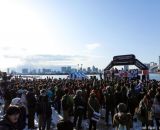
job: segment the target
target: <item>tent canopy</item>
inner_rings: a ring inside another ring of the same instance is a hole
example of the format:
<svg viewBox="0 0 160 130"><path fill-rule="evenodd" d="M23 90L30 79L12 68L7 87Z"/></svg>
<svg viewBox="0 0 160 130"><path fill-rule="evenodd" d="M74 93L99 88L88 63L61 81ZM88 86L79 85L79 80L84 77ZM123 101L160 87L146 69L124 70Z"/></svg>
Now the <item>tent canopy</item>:
<svg viewBox="0 0 160 130"><path fill-rule="evenodd" d="M70 73L69 76L70 79L88 79L88 76L86 75L82 72L72 72L74 73Z"/></svg>

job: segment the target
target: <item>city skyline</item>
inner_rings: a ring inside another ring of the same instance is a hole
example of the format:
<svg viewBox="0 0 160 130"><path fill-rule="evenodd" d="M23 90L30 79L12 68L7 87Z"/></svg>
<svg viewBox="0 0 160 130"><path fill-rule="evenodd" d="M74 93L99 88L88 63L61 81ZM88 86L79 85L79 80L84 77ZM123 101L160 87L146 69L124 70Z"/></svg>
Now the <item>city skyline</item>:
<svg viewBox="0 0 160 130"><path fill-rule="evenodd" d="M7 72L8 74L12 73L27 74L54 74L59 73L64 74L68 73L81 71L81 72L83 71L85 73L102 73L103 70L102 70L97 67L96 68L93 64L93 66L91 66L84 68L81 66L82 67L76 66L78 67L68 66L60 66L62 67L58 66L60 67L56 66L58 67L44 68L45 67L41 68L31 68L25 67L18 70L15 70L11 68L7 68Z"/></svg>
<svg viewBox="0 0 160 130"><path fill-rule="evenodd" d="M104 1L86 0L68 1L63 0L57 1L44 0L36 1L35 0L29 1L10 0L6 1L0 1L0 51L1 53L0 58L1 62L0 66L0 70L7 70L7 68L16 68L20 66L34 66L36 67L41 66L48 67L52 65L70 65L75 66L79 63L83 63L84 67L94 65L103 70L109 63L115 55L133 54L144 63L148 63L152 61L159 63L158 58L160 54L159 48L160 44L159 34L160 36L160 15L159 0L149 1L151 0L138 0L130 1L126 0Z"/></svg>
<svg viewBox="0 0 160 130"><path fill-rule="evenodd" d="M27 71L28 75L29 73L32 74L42 74L46 73L44 71L51 73L51 72L54 73L67 73L79 71L88 72L88 73L91 72L91 73L93 72L100 73L98 72L103 72L104 68L103 69L99 68L94 65L86 67L83 67L83 64L77 64L77 66L68 65L58 66L52 66L45 68L47 67L29 67L25 66L24 68L24 66L19 68L20 69L11 68L7 68L7 70L8 74L12 72L20 73L25 74L27 73L23 73L23 71ZM153 61L152 61L148 63L144 63L149 69L152 72L157 72L160 68L160 58L159 56L159 61L158 63ZM135 69L138 67L132 65L128 66L129 65L125 66L121 65L122 66L116 66L113 68L118 68L120 71L123 67L124 70ZM69 70L64 72L63 69L67 70L65 69L69 68Z"/></svg>

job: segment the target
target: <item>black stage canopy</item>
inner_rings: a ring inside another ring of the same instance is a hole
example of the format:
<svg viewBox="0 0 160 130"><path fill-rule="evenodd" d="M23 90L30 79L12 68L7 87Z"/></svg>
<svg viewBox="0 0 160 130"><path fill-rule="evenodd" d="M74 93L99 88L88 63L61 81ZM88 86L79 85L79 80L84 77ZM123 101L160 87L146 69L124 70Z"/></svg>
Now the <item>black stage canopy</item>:
<svg viewBox="0 0 160 130"><path fill-rule="evenodd" d="M131 54L132 55L124 55L114 56L112 61L110 63L104 70L105 71L107 71L111 69L111 68L115 66L128 65L134 65L138 67L139 69L144 70L148 70L148 67L141 62L137 59L136 59L135 55Z"/></svg>

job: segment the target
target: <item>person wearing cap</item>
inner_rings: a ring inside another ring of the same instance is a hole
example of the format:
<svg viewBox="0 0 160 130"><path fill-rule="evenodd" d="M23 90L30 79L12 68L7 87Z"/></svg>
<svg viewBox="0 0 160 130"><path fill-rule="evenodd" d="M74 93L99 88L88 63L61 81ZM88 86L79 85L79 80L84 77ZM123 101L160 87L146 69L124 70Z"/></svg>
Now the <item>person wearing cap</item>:
<svg viewBox="0 0 160 130"><path fill-rule="evenodd" d="M84 113L82 112L84 112L85 102L83 97L82 96L82 90L78 90L77 89L76 94L74 98L74 107L75 105L74 114L74 126L76 126L77 120L78 118L78 130L81 129L82 119Z"/></svg>
<svg viewBox="0 0 160 130"><path fill-rule="evenodd" d="M89 130L92 130L92 127L94 127L94 130L96 130L97 124L97 122L93 120L92 119L94 111L95 112L99 113L100 105L98 99L97 100L96 95L94 91L92 90L90 94L90 96L88 100L88 118L90 119Z"/></svg>
<svg viewBox="0 0 160 130"><path fill-rule="evenodd" d="M120 103L117 107L118 111L119 112L115 114L113 120L113 127L116 127L116 130L127 129L125 130L130 130L133 126L132 117L130 113L127 113L127 107L124 103Z"/></svg>
<svg viewBox="0 0 160 130"><path fill-rule="evenodd" d="M0 130L18 130L18 122L20 115L20 109L16 106L9 106L6 112L6 114L2 120L0 122Z"/></svg>

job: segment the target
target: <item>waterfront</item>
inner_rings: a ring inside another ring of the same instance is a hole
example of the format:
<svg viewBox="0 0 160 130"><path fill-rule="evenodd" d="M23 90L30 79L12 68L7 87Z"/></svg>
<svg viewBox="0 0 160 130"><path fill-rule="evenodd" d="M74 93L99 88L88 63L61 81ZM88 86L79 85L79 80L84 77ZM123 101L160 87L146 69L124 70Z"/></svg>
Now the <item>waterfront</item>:
<svg viewBox="0 0 160 130"><path fill-rule="evenodd" d="M32 77L39 79L44 79L48 77L48 78L52 78L59 79L59 78L64 79L65 77L65 79L69 76L67 75L22 75L22 77L27 78L27 77L30 78L34 78ZM160 81L160 74L150 73L150 74L149 76L152 81L154 79ZM88 75L88 77L92 76L96 76L98 78L96 79L100 79L100 75Z"/></svg>
<svg viewBox="0 0 160 130"><path fill-rule="evenodd" d="M160 81L160 74L150 74L150 79L154 79Z"/></svg>

